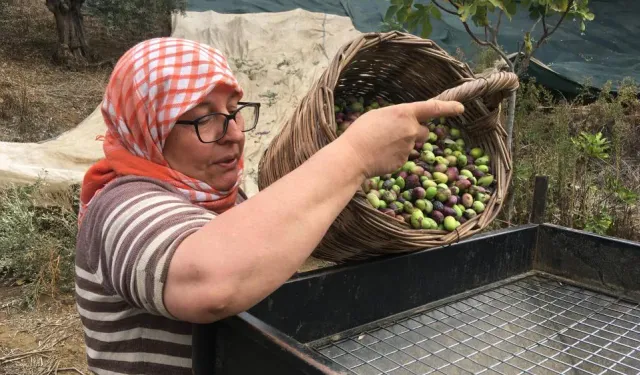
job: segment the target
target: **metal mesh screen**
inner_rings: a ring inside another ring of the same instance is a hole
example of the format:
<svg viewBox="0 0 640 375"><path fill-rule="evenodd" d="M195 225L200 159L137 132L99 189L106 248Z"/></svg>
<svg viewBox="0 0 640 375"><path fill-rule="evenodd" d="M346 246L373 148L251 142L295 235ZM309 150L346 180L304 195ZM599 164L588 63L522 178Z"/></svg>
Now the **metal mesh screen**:
<svg viewBox="0 0 640 375"><path fill-rule="evenodd" d="M533 276L385 325L314 349L344 368L345 372L360 375L391 374L395 375L440 374L640 374L640 306L549 279Z"/></svg>

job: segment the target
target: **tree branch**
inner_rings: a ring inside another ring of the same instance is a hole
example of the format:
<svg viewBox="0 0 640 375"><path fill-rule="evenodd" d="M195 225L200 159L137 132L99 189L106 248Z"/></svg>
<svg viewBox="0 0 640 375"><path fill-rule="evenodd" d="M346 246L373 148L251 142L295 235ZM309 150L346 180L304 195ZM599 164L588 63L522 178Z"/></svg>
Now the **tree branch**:
<svg viewBox="0 0 640 375"><path fill-rule="evenodd" d="M433 1L431 2L443 11L450 14L454 15L458 15L456 11L453 11L445 8L436 1L435 0L431 0Z"/></svg>
<svg viewBox="0 0 640 375"><path fill-rule="evenodd" d="M553 29L549 32L548 33L546 28L545 26L544 32L534 49L534 51L539 47L541 46L545 39L546 39L554 33L559 27L568 14L574 2L574 0L569 0L569 2L566 10L562 15L560 19ZM544 15L543 17L543 25L544 23Z"/></svg>
<svg viewBox="0 0 640 375"><path fill-rule="evenodd" d="M487 41L481 41L471 30L467 22L462 22L465 28L465 29L472 38L479 44L483 46L489 46L492 44Z"/></svg>
<svg viewBox="0 0 640 375"><path fill-rule="evenodd" d="M546 15L543 14L541 17L542 18L543 30L543 35L545 35L549 32L548 31L546 23Z"/></svg>
<svg viewBox="0 0 640 375"><path fill-rule="evenodd" d="M503 59L507 64L512 72L514 71L514 66L507 56L497 45L487 41L481 41L471 30L467 22L462 22L466 30L471 37L480 45L484 46L488 46L495 50Z"/></svg>
<svg viewBox="0 0 640 375"><path fill-rule="evenodd" d="M493 43L496 45L498 45L498 35L501 24L502 17L504 13L505 12L501 9L499 13L498 18L497 24L494 31L493 39Z"/></svg>

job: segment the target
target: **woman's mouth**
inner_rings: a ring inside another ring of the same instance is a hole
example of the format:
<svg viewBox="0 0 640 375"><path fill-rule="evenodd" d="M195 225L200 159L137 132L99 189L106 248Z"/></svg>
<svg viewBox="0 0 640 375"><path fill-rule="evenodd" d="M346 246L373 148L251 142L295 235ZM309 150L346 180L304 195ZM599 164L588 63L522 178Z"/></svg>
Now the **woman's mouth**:
<svg viewBox="0 0 640 375"><path fill-rule="evenodd" d="M215 164L223 168L224 169L231 169L236 167L239 160L235 157L229 157L231 158L226 158L216 163Z"/></svg>

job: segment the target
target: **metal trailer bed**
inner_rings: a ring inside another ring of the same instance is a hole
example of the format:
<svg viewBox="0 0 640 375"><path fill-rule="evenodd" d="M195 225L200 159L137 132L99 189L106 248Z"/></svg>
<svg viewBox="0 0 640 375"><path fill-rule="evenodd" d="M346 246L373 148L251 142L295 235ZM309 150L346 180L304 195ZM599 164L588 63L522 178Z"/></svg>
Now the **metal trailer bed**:
<svg viewBox="0 0 640 375"><path fill-rule="evenodd" d="M299 274L249 311L214 324L197 326L194 330L194 373L199 374L354 374L358 375L473 374L640 374L640 244L546 224L523 226L479 235L452 245L399 256L389 256L352 265L345 265Z"/></svg>

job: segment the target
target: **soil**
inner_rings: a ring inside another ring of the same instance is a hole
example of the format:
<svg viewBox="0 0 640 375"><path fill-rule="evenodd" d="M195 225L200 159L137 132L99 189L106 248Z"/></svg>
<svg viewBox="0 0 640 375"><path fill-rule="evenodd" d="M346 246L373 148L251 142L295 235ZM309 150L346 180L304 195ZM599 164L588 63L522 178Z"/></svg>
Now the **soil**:
<svg viewBox="0 0 640 375"><path fill-rule="evenodd" d="M0 374L55 374L74 373L90 374L87 368L81 324L71 296L64 296L56 298L41 298L36 309L25 309L20 306L23 300L22 287L0 287Z"/></svg>
<svg viewBox="0 0 640 375"><path fill-rule="evenodd" d="M151 33L144 33L134 36L126 35L105 27L95 19L85 15L84 19L89 49L86 66L65 66L56 64L52 59L57 47L57 37L54 18L41 0L4 0L0 6L0 34L2 38L0 45L0 141L17 142L38 142L50 139L76 126L98 106L101 100L112 69L119 56L136 43L151 36L158 36Z"/></svg>

